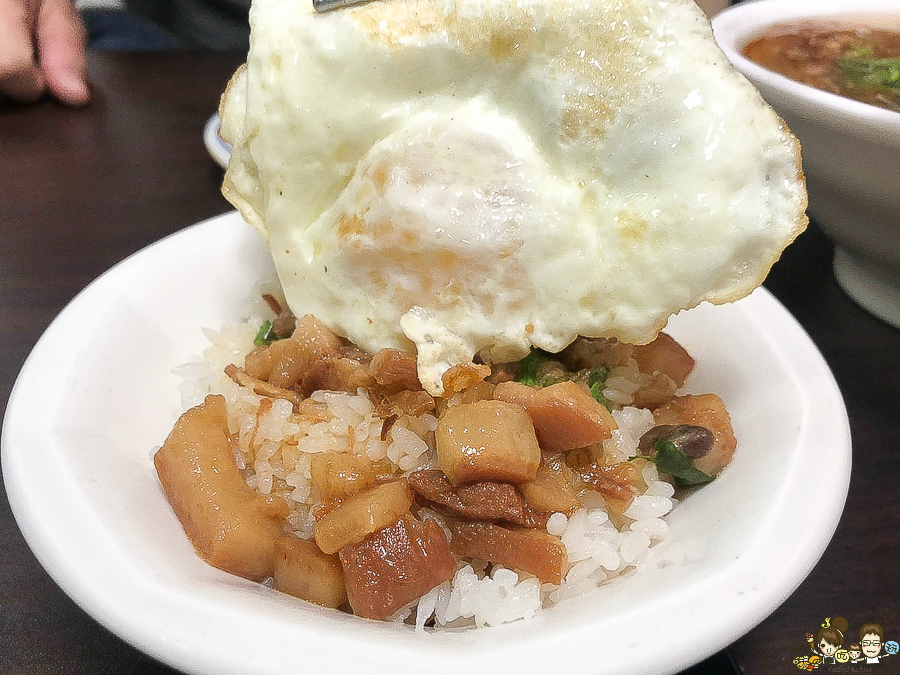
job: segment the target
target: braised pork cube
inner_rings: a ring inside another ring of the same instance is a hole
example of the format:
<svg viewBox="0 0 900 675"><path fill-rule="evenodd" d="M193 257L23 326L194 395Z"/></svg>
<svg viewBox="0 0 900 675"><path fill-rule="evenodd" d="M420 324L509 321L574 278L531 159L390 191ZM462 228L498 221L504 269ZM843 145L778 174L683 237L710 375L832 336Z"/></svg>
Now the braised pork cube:
<svg viewBox="0 0 900 675"><path fill-rule="evenodd" d="M647 488L636 461L627 461L609 464L597 459L590 451L578 451L567 455L566 460L568 464L585 486L590 487L601 493L608 505L612 502L622 506L622 512L629 505L636 492Z"/></svg>
<svg viewBox="0 0 900 675"><path fill-rule="evenodd" d="M404 390L390 394L384 394L373 390L368 393L375 407L375 412L383 421L392 417L397 418L403 415L418 417L425 413L435 411L435 399L423 390Z"/></svg>
<svg viewBox="0 0 900 675"><path fill-rule="evenodd" d="M287 533L275 541L274 589L329 608L340 608L347 600L343 570L337 555L328 555L322 552L314 542Z"/></svg>
<svg viewBox="0 0 900 675"><path fill-rule="evenodd" d="M250 375L283 389L294 389L306 397L318 389L349 391L355 392L358 387L370 385L372 381L368 366L368 356L338 336L311 314L299 318L291 336L254 351L246 356L244 370Z"/></svg>
<svg viewBox="0 0 900 675"><path fill-rule="evenodd" d="M533 574L543 583L560 584L567 570L567 556L565 547L560 540L541 530L531 529L516 530L485 522L458 521L451 523L451 551L459 556L492 562L508 568Z"/></svg>
<svg viewBox="0 0 900 675"><path fill-rule="evenodd" d="M313 455L310 462L310 473L312 482L319 490L323 500L327 502L346 499L355 495L372 486L377 482L378 474L376 465L367 457L348 453L328 452Z"/></svg>
<svg viewBox="0 0 900 675"><path fill-rule="evenodd" d="M313 528L315 542L324 553L331 554L348 545L358 543L370 534L397 521L401 517L408 512L412 502L412 496L405 478L373 487L345 500L319 518Z"/></svg>
<svg viewBox="0 0 900 675"><path fill-rule="evenodd" d="M379 620L388 618L403 607L452 577L457 567L443 529L433 520L419 521L410 515L406 515L387 527L380 529L358 543L347 545L340 550L339 555L344 572L350 605L357 616Z"/></svg>
<svg viewBox="0 0 900 675"><path fill-rule="evenodd" d="M379 351L373 356L370 366L371 373L375 381L380 388L388 392L393 392L405 390L421 390L422 386L418 378L416 358L415 354L394 349L387 348Z"/></svg>
<svg viewBox="0 0 900 675"><path fill-rule="evenodd" d="M295 391L274 386L268 382L252 376L242 369L230 363L224 370L225 374L233 381L237 384L250 390L261 397L273 399L282 399L290 401L296 409L301 405L303 398Z"/></svg>
<svg viewBox="0 0 900 675"><path fill-rule="evenodd" d="M491 368L483 364L469 363L454 365L442 375L443 395L436 400L436 414L439 418L447 408L466 403L473 403L483 400L492 400L494 385L484 380L491 375Z"/></svg>
<svg viewBox="0 0 900 675"><path fill-rule="evenodd" d="M619 342L615 339L579 337L558 354L559 359L571 372L603 366L609 368L625 365L632 356L633 345Z"/></svg>
<svg viewBox="0 0 900 675"><path fill-rule="evenodd" d="M338 336L311 315L306 315L298 320L294 330L289 338L277 341L268 346L253 351L245 358L245 370L253 376L283 388L292 388L300 382L313 363L340 354L343 343Z"/></svg>
<svg viewBox="0 0 900 675"><path fill-rule="evenodd" d="M491 368L485 364L468 363L454 365L443 374L442 379L444 390L444 397L453 397L464 393L468 399L459 402L471 402L492 397L482 395L476 392L483 391L491 392L493 388L484 381L491 373Z"/></svg>
<svg viewBox="0 0 900 675"><path fill-rule="evenodd" d="M695 366L695 361L681 345L666 333L659 333L656 339L645 345L637 345L633 347L632 356L638 365L640 371L647 374L662 373L671 379L678 388L682 387Z"/></svg>
<svg viewBox="0 0 900 675"><path fill-rule="evenodd" d="M457 405L446 409L439 419L435 435L436 452L438 464L454 486L481 481L520 483L534 478L541 456L540 450L532 422L522 406L502 401L485 400L477 402Z"/></svg>
<svg viewBox="0 0 900 675"><path fill-rule="evenodd" d="M189 539L201 557L216 568L253 580L261 580L273 573L275 540L281 535L283 523L287 515L287 506L278 498L267 498L255 492L246 484L237 467L227 429L225 401L223 397L210 395L201 405L186 411L178 420L169 436L153 458L164 491Z"/></svg>
<svg viewBox="0 0 900 675"><path fill-rule="evenodd" d="M314 390L339 391L346 391L354 394L362 387L370 387L372 382L368 366L369 356L361 352L356 353L356 349L346 350L343 355L330 357L318 363L311 370L308 377L304 378L298 390L305 396L309 396ZM346 352L355 352L350 355Z"/></svg>
<svg viewBox="0 0 900 675"><path fill-rule="evenodd" d="M701 395L687 395L675 397L671 402L654 410L654 419L657 425L680 425L684 424L703 427L711 431L714 437L712 449L704 456L690 460L695 468L711 476L717 475L729 464L737 446L737 440L734 434L729 415L723 402L715 393Z"/></svg>
<svg viewBox="0 0 900 675"><path fill-rule="evenodd" d="M674 397L678 388L672 380L665 375L657 372L647 381L641 385L638 389L633 392L631 404L636 407L652 410L672 400Z"/></svg>
<svg viewBox="0 0 900 675"><path fill-rule="evenodd" d="M564 455L549 456L545 455L538 469L534 480L523 483L518 487L529 509L535 513L550 515L559 512L571 515L581 508L581 504L577 497L575 486L576 480L574 472L566 465Z"/></svg>
<svg viewBox="0 0 900 675"><path fill-rule="evenodd" d="M497 385L494 391L494 398L523 406L531 419L541 449L546 453L554 454L591 445L608 439L617 426L610 412L593 398L587 389L574 382L565 381L542 388L535 388L516 382L506 382Z"/></svg>
<svg viewBox="0 0 900 675"><path fill-rule="evenodd" d="M646 345L634 346L632 354L640 371L652 377L650 381L635 392L633 402L635 406L653 409L670 401L674 396L676 391L683 386L688 376L692 371L695 364L694 360L681 345L665 333L660 333L654 341Z"/></svg>
<svg viewBox="0 0 900 675"><path fill-rule="evenodd" d="M511 484L483 481L454 487L442 471L435 469L415 471L408 478L409 484L414 493L433 504L441 511L477 520L502 521L523 525L527 522L524 498Z"/></svg>

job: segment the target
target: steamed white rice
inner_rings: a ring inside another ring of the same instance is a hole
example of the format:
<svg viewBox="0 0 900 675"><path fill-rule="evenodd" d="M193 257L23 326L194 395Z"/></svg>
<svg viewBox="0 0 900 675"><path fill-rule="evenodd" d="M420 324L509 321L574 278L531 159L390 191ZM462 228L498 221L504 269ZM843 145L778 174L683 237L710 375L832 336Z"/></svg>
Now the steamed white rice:
<svg viewBox="0 0 900 675"><path fill-rule="evenodd" d="M281 496L290 506L289 526L299 537L312 538L312 506L320 500L310 476L311 457L321 452L351 452L389 462L403 473L436 466L433 441L437 420L431 413L398 418L382 441L382 423L366 393L315 392L309 405L315 412L297 418L288 400L266 400L231 381L222 371L231 363L241 365L252 344L263 318L251 317L216 331L204 330L210 344L202 356L178 368L184 409L201 404L208 393L221 394L226 398L229 429L239 440L236 461L250 486L262 494ZM561 538L569 559L568 573L561 585L541 584L536 578L496 566L486 569L463 564L452 579L439 586L393 618L398 621L407 621L421 630L433 619L434 626L455 628L492 626L529 617L567 599L588 592L611 580L634 573L646 565L679 564L692 553L682 547L668 547L664 556L655 555L656 546L669 534L666 517L676 505L672 484L659 479L655 466L649 462L642 468L646 490L636 496L623 514L615 514L614 524L601 493L588 491L582 498L583 508L570 517L557 512L548 521L547 532ZM638 439L654 425L652 413L633 406L612 413L619 427L604 444L603 454L617 463L637 454ZM611 373L604 393L610 401L629 402L642 375L626 366ZM428 515L443 524L440 514L429 511Z"/></svg>

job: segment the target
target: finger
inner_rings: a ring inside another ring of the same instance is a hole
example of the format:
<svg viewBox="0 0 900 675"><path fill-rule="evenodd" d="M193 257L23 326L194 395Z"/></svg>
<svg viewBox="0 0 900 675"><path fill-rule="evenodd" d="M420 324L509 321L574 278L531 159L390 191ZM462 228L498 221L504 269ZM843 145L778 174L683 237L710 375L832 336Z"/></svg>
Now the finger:
<svg viewBox="0 0 900 675"><path fill-rule="evenodd" d="M21 102L28 102L36 100L44 93L46 86L44 77L36 61L32 27L33 19L25 5L19 0L0 0L0 94Z"/></svg>
<svg viewBox="0 0 900 675"><path fill-rule="evenodd" d="M83 105L89 101L90 95L86 80L85 51L86 31L79 14L71 0L44 0L38 12L36 31L39 61L48 89L57 99L66 104L75 106Z"/></svg>

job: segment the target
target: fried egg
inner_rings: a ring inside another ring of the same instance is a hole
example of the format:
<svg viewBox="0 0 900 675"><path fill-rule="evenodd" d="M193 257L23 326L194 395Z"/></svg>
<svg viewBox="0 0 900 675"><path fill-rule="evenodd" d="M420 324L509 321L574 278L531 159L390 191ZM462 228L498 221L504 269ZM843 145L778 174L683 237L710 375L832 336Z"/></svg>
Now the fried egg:
<svg viewBox="0 0 900 675"><path fill-rule="evenodd" d="M690 0L386 0L317 15L305 0L253 0L248 60L230 82L220 109L223 138L234 146L222 192L268 240L288 304L297 316L310 313L369 352L388 347L417 350L419 376L429 393L441 394L443 373L477 355L489 363L516 360L535 346L555 353L581 334L643 344L653 339L672 314L705 301L721 303L739 299L759 285L780 253L805 227L806 195L796 138L719 51L704 13Z"/></svg>

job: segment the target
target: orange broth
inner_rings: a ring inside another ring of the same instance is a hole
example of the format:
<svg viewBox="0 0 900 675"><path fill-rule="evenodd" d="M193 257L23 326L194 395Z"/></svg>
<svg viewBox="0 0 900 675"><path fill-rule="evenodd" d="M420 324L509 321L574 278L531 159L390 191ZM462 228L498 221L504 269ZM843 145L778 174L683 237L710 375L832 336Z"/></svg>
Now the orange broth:
<svg viewBox="0 0 900 675"><path fill-rule="evenodd" d="M742 50L745 57L768 69L800 82L825 91L891 110L900 111L900 15L880 24L897 26L895 31L860 22L839 22L835 19L808 20L781 24L775 27L767 34L747 44Z"/></svg>

